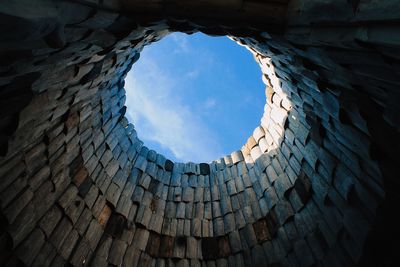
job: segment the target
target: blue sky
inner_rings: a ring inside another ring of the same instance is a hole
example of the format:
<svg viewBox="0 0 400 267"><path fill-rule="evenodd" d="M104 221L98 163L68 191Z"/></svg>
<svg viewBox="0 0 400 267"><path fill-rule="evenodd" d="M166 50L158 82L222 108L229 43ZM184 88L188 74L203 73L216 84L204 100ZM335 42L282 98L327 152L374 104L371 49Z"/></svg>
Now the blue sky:
<svg viewBox="0 0 400 267"><path fill-rule="evenodd" d="M156 151L175 161L184 162L190 161L197 162L209 162L241 148L260 121L265 103L265 86L262 81L260 68L249 51L226 37L212 37L199 33L192 35L188 35L181 33L172 33L160 41L145 47L138 62L134 64L126 79L125 85L127 96L126 102L128 119L134 124L139 137L147 147Z"/></svg>

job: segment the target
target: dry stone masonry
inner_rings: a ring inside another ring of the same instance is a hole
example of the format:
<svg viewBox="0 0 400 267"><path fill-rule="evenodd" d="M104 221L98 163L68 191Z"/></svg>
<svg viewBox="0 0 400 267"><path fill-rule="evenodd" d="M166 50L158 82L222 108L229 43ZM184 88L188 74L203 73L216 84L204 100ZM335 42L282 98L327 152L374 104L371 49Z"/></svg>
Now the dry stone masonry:
<svg viewBox="0 0 400 267"><path fill-rule="evenodd" d="M207 0L197 1L169 0L63 0L12 0L0 2L0 266L395 266L398 261L399 221L398 217L400 101L400 0ZM124 78L144 47L175 31L192 33L200 31L210 35L227 35L251 51L261 68L266 86L266 103L261 122L241 149L210 163L175 163L145 146L138 138L134 127L126 118Z"/></svg>

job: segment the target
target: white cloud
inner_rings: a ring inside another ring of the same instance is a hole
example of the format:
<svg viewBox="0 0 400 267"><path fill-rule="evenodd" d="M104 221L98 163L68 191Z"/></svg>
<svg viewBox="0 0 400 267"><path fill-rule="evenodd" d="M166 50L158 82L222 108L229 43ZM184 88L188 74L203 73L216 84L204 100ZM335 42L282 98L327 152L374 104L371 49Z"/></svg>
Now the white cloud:
<svg viewBox="0 0 400 267"><path fill-rule="evenodd" d="M173 51L176 53L186 53L190 52L189 42L187 38L188 38L188 36L184 34L171 34L170 36L172 40L177 46L177 48Z"/></svg>
<svg viewBox="0 0 400 267"><path fill-rule="evenodd" d="M133 122L140 138L146 143L146 140L150 141L154 141L167 148L173 153L178 160L199 162L206 161L211 161L223 156L218 142L214 137L215 135L200 118L191 112L191 105L194 103L187 103L176 94L174 94L174 87L183 80L174 80L164 72L160 68L147 54L146 57L141 58L141 70L135 69L136 64L133 69L127 76L125 86L127 93L126 105L127 107L127 115ZM214 105L211 98L208 105ZM139 72L141 76L137 76Z"/></svg>

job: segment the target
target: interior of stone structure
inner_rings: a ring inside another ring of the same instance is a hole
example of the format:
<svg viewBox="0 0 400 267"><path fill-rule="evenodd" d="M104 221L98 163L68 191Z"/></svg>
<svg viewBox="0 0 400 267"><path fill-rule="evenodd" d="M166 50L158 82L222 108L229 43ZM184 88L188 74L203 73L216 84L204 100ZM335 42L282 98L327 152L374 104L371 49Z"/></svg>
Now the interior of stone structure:
<svg viewBox="0 0 400 267"><path fill-rule="evenodd" d="M399 36L400 1L313 1L309 0L233 1L85 1L15 1L0 4L0 63L0 266L395 266L399 221L394 214L398 203L399 125L400 43ZM176 163L147 148L137 137L134 127L126 118L124 78L144 47L175 31L190 33L199 31L211 35L227 35L253 52L261 68L266 86L266 107L261 121L242 148L210 163Z"/></svg>

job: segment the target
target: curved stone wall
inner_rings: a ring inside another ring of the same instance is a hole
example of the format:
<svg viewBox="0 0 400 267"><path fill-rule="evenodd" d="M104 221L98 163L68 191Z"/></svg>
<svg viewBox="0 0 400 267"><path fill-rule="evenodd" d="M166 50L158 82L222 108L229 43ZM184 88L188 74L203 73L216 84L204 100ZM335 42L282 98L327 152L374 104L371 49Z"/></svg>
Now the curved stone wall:
<svg viewBox="0 0 400 267"><path fill-rule="evenodd" d="M290 1L182 1L51 1L13 1L0 5L1 36L0 89L0 151L1 265L52 266L227 266L389 266L395 264L396 246L389 246L398 236L397 219L391 214L398 202L397 189L399 118L398 101L400 40L396 34L399 29L400 6L397 1ZM241 149L211 163L175 163L148 148L138 139L133 125L126 120L124 78L144 46L156 41L173 31L190 33L201 31L211 35L227 35L253 52L262 70L266 89L266 106L261 122Z"/></svg>

